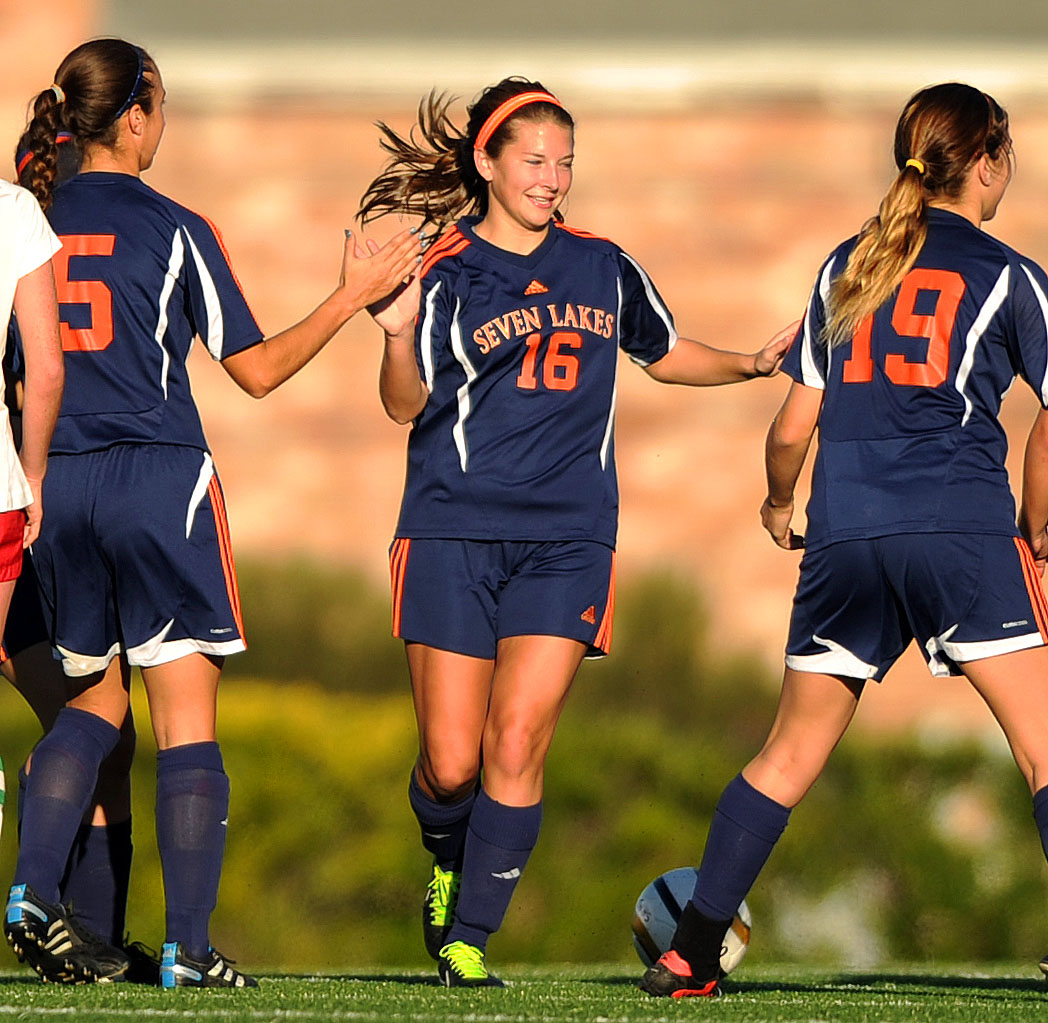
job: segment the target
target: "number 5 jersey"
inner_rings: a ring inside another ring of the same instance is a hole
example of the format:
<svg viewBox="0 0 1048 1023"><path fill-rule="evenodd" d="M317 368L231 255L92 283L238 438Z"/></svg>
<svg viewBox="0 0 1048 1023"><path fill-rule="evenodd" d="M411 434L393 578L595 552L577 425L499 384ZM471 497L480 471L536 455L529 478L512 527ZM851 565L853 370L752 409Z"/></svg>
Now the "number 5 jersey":
<svg viewBox="0 0 1048 1023"><path fill-rule="evenodd" d="M851 342L829 349L822 337L831 282L843 269L856 239L843 243L822 265L800 334L787 356L783 369L799 383L825 391L819 422L819 445L813 473L806 539L809 549L846 539L921 532L972 532L1017 535L1015 509L1004 464L1008 441L997 419L1002 400L1017 374L1022 376L1048 408L1048 280L1040 267L952 212L929 207L927 240L893 297L859 325Z"/></svg>
<svg viewBox="0 0 1048 1023"><path fill-rule="evenodd" d="M76 175L57 189L48 219L64 245L54 260L67 377L63 401L51 448L54 453L81 453L121 443L165 443L208 449L191 392L186 363L194 336L199 335L216 361L256 344L263 337L246 303L216 230L209 222L151 189L136 177L122 173L92 172Z"/></svg>
<svg viewBox="0 0 1048 1023"><path fill-rule="evenodd" d="M642 268L611 242L553 223L542 245L526 256L497 248L475 234L476 217L465 217L439 239L423 262L422 295L415 342L418 366L430 395L409 437L407 479L396 537L495 540L591 540L615 546L618 500L613 448L618 349L645 367L669 353L677 338L671 315Z"/></svg>

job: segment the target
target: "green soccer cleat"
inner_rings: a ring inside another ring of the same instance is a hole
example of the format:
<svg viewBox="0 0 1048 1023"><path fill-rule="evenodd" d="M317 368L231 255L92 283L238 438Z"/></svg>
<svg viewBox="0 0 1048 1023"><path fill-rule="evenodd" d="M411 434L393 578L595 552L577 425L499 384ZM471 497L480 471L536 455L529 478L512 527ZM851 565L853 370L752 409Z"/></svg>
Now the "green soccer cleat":
<svg viewBox="0 0 1048 1023"><path fill-rule="evenodd" d="M438 959L452 925L462 873L451 870L445 871L434 862L432 877L427 887L422 909L422 921L424 942L427 952L434 960Z"/></svg>
<svg viewBox="0 0 1048 1023"><path fill-rule="evenodd" d="M456 941L441 948L438 957L438 971L441 982L448 987L505 987L504 983L487 970L484 960L485 953L478 948L461 941Z"/></svg>

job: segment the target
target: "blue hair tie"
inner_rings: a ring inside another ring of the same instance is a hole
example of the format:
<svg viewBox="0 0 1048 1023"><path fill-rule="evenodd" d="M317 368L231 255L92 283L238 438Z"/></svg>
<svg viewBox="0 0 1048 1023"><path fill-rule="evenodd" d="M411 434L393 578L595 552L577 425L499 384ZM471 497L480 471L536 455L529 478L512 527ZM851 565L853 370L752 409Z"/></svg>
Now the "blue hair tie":
<svg viewBox="0 0 1048 1023"><path fill-rule="evenodd" d="M129 95L124 103L116 113L113 118L114 122L130 109L135 100L136 94L141 84L145 68L144 59L144 51L135 45L134 49L136 53L138 61L138 65L137 74L132 88Z"/></svg>

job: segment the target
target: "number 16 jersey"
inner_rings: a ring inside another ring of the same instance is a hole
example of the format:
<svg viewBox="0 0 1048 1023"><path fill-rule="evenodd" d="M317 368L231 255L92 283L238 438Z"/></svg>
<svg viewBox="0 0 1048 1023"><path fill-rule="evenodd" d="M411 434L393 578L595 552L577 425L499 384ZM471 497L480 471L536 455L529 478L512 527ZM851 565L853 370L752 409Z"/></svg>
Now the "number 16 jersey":
<svg viewBox="0 0 1048 1023"><path fill-rule="evenodd" d="M1015 509L1005 466L1007 439L997 419L1003 397L1017 375L1022 376L1048 408L1048 280L1040 267L952 212L929 207L927 240L895 294L857 329L851 342L829 350L821 338L832 279L842 271L856 239L843 243L826 261L815 284L801 333L785 359L784 370L798 382L825 391L819 422L819 442L808 509L807 546L813 548L842 540L919 532L968 532L1017 535Z"/></svg>
<svg viewBox="0 0 1048 1023"><path fill-rule="evenodd" d="M497 248L475 234L477 218L466 217L442 236L425 259L415 346L420 373L430 393L409 437L407 477L397 537L535 541L580 539L615 545L618 501L613 446L618 348L643 366L665 357L677 340L672 318L645 272L614 243L552 223L544 241L530 254L520 255Z"/></svg>

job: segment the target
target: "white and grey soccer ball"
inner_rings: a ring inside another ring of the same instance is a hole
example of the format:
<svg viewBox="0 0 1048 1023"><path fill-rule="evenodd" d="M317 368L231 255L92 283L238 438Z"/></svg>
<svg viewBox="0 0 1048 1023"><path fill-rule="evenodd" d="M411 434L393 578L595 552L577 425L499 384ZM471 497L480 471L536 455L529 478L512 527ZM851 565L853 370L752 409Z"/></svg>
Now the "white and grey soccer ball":
<svg viewBox="0 0 1048 1023"><path fill-rule="evenodd" d="M638 955L647 968L669 949L682 910L692 895L698 871L690 866L668 871L650 883L643 891L637 901L632 922L633 942ZM739 964L745 955L749 944L752 922L747 903L742 901L727 932L721 950L720 965L723 975L730 974Z"/></svg>

